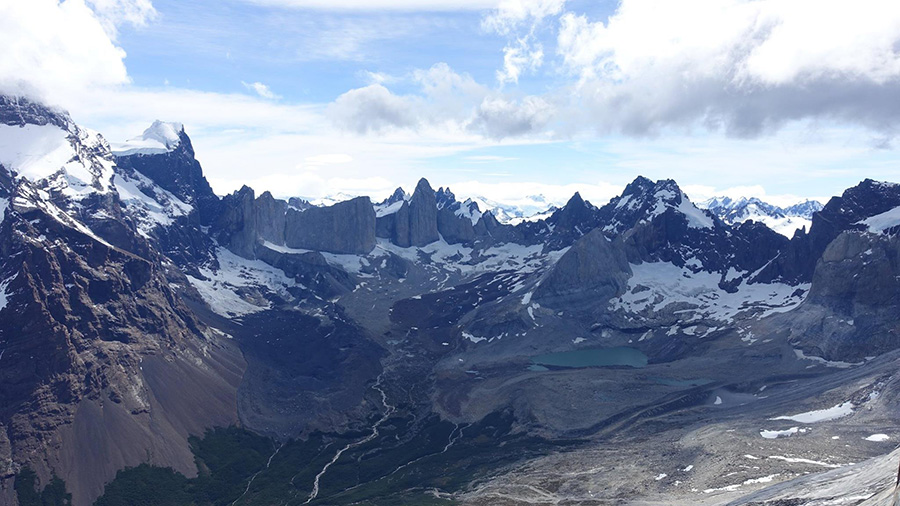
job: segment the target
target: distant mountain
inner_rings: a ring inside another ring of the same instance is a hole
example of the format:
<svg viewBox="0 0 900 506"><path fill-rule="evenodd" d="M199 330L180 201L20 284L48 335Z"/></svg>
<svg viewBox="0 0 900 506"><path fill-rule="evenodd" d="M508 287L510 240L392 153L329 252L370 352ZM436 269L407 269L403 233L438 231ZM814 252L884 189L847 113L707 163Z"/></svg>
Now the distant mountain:
<svg viewBox="0 0 900 506"><path fill-rule="evenodd" d="M715 197L697 204L699 207L710 211L728 224L737 224L752 220L753 221L763 223L773 230L789 238L798 230L804 229L809 230L813 214L823 208L822 204L813 200L808 200L783 208L765 202L756 197L748 198L743 197L736 200L728 197Z"/></svg>

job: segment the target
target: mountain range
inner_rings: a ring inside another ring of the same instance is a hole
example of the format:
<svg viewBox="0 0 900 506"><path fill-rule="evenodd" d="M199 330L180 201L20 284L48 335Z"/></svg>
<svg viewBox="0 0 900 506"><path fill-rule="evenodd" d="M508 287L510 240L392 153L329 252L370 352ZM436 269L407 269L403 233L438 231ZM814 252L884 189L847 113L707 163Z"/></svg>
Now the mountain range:
<svg viewBox="0 0 900 506"><path fill-rule="evenodd" d="M597 206L575 193L565 205L529 219L498 218L487 201L458 200L451 190L421 179L411 194L400 188L381 203L364 196L320 206L300 198L282 200L246 187L222 197L213 193L182 124L156 122L134 140L112 146L99 134L78 126L68 115L24 98L0 96L0 495L6 505L70 493L72 505L127 504L138 496L157 504L603 504L641 500L666 504L708 503L799 504L807 472L840 467L855 477L885 466L897 432L897 364L900 342L900 184L866 180L822 206L812 201L782 210L756 199L691 202L675 181L638 177L610 202ZM850 480L829 492L831 499L861 496L861 480ZM892 482L888 476L873 478L866 501Z"/></svg>

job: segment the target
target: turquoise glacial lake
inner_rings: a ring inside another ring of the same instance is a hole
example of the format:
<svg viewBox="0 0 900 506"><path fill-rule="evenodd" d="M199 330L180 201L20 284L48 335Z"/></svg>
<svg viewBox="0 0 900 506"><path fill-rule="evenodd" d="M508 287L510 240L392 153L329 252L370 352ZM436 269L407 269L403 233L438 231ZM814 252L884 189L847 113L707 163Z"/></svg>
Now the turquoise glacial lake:
<svg viewBox="0 0 900 506"><path fill-rule="evenodd" d="M608 367L622 367L643 368L648 364L648 358L644 353L634 348L626 347L610 347L608 348L593 348L546 354L532 357L531 361L535 366L565 368Z"/></svg>

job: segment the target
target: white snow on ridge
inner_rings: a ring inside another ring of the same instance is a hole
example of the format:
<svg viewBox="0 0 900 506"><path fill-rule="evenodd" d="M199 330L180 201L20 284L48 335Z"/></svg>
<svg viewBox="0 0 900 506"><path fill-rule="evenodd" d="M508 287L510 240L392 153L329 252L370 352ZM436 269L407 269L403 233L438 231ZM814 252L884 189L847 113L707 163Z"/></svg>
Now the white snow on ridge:
<svg viewBox="0 0 900 506"><path fill-rule="evenodd" d="M7 291L8 286L16 277L19 274L17 273L11 277L0 282L0 310L4 309L8 303L8 296L10 295Z"/></svg>
<svg viewBox="0 0 900 506"><path fill-rule="evenodd" d="M58 191L77 201L90 193L104 193L110 190L113 173L113 163L108 154L104 157L105 145L98 133L83 129L78 129L73 133L53 125L29 125L22 126L0 125L0 163L20 177ZM97 156L81 152L83 148L91 149L96 147L101 148L101 154Z"/></svg>
<svg viewBox="0 0 900 506"><path fill-rule="evenodd" d="M405 202L405 200L399 200L399 201L386 205L377 204L373 207L375 208L376 218L386 216L397 213Z"/></svg>
<svg viewBox="0 0 900 506"><path fill-rule="evenodd" d="M29 124L24 126L0 125L0 163L22 176L34 181L48 177L59 171L75 155L67 138L68 132L54 125L33 125Z"/></svg>
<svg viewBox="0 0 900 506"><path fill-rule="evenodd" d="M160 154L173 151L180 144L180 139L179 134L183 131L183 127L182 123L166 122L157 120L139 136L122 143L115 143L111 144L111 149L114 154L118 156L128 156L138 154L144 155L153 154Z"/></svg>
<svg viewBox="0 0 900 506"><path fill-rule="evenodd" d="M900 207L895 207L895 208L880 214L868 218L859 222L858 224L863 224L867 226L870 232L877 233L882 233L891 228L900 226Z"/></svg>
<svg viewBox="0 0 900 506"><path fill-rule="evenodd" d="M455 215L460 217L467 218L471 221L472 225L476 225L481 218L483 214L476 203L470 199L467 199L466 201L460 204L460 208L456 210Z"/></svg>
<svg viewBox="0 0 900 506"><path fill-rule="evenodd" d="M0 221L2 221L5 217L6 210L8 209L9 205L9 200L5 198L0 198Z"/></svg>
<svg viewBox="0 0 900 506"><path fill-rule="evenodd" d="M720 274L701 271L695 273L687 268L681 268L666 262L631 264L633 275L629 280L625 295L610 300L612 308L634 314L638 313L644 315L660 312L673 303L687 305L695 308L682 312L685 323L692 318L713 319L719 321L731 321L740 313L750 310L759 310L758 318L793 309L804 299L794 295L798 288L809 288L805 285L793 286L781 283L741 285L735 293L729 293L719 287Z"/></svg>
<svg viewBox="0 0 900 506"><path fill-rule="evenodd" d="M216 270L206 267L200 267L200 272L206 279L204 280L187 275L188 280L197 290L213 311L225 317L238 317L265 310L270 308L270 303L264 299L255 300L240 296L237 291L243 288L257 288L262 291L274 291L285 298L291 298L286 288L296 286L296 282L281 271L259 260L249 260L239 257L225 248L219 247L216 252L220 268Z"/></svg>
<svg viewBox="0 0 900 506"><path fill-rule="evenodd" d="M889 440L890 438L888 435L884 434L874 434L864 438L864 440L872 442L885 442Z"/></svg>
<svg viewBox="0 0 900 506"><path fill-rule="evenodd" d="M436 266L444 270L457 272L461 274L473 274L490 271L503 270L515 270L521 272L533 272L544 266L549 262L555 262L568 248L542 255L543 245L528 246L512 243L505 243L479 251L477 258L473 258L474 249L458 244L450 244L442 239L421 247L402 248L391 243L388 239L379 238L375 249L368 256L380 256L386 251L415 262L419 257L419 252L429 255Z"/></svg>
<svg viewBox="0 0 900 506"><path fill-rule="evenodd" d="M662 214L669 208L674 209L686 217L689 228L713 228L714 224L713 220L701 210L692 204L687 196L682 191L680 194L680 203L676 206L672 204L676 197L675 191L664 189L656 192L654 195L657 201L656 205L650 213L649 218L653 218ZM623 198L617 205L621 205L625 199Z"/></svg>
<svg viewBox="0 0 900 506"><path fill-rule="evenodd" d="M689 227L694 228L713 228L713 219L692 204L683 192L681 195L681 203L677 209L687 217Z"/></svg>
<svg viewBox="0 0 900 506"><path fill-rule="evenodd" d="M853 403L848 401L830 408L819 410L815 410L794 415L788 416L781 416L769 419L772 420L787 420L807 424L829 421L848 416L852 414L855 407Z"/></svg>
<svg viewBox="0 0 900 506"><path fill-rule="evenodd" d="M173 218L187 215L193 210L192 206L183 202L173 194L157 186L150 180L142 175L138 174L136 179L127 178L120 175L115 175L114 184L121 200L125 205L138 220L138 232L147 237L150 231L158 225L170 225L174 222ZM151 192L153 196L146 194L147 190Z"/></svg>

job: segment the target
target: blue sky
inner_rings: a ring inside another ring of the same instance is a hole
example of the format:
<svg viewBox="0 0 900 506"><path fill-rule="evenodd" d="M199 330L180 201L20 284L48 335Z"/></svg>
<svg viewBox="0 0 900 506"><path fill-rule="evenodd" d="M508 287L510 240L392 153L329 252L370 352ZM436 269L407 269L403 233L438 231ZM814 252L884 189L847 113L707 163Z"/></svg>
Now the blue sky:
<svg viewBox="0 0 900 506"><path fill-rule="evenodd" d="M410 188L421 175L456 192L507 201L539 192L562 202L576 189L598 203L609 198L637 175L676 179L695 200L717 194L765 196L779 204L803 197L826 198L866 178L900 181L895 144L900 86L900 9L895 2L864 0L853 5L829 0L568 0L220 0L35 0L0 6L0 43L17 49L0 67L0 91L28 94L70 110L75 120L118 142L138 134L155 119L183 122L216 192L225 193L245 184L280 195L319 197L338 192L383 197L399 184Z"/></svg>

